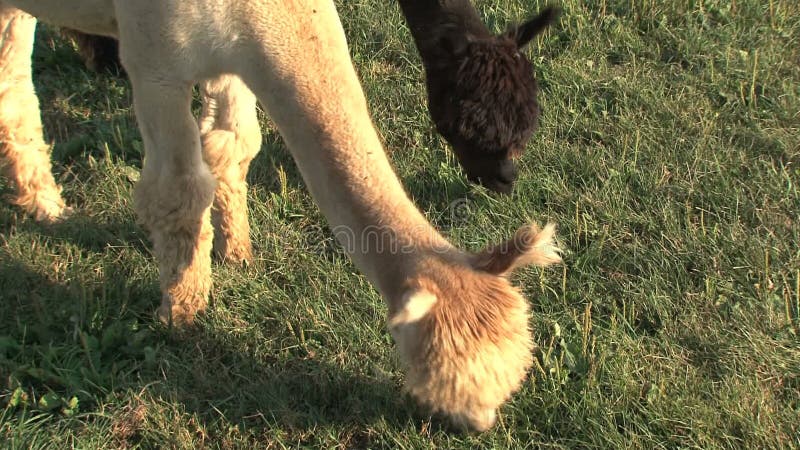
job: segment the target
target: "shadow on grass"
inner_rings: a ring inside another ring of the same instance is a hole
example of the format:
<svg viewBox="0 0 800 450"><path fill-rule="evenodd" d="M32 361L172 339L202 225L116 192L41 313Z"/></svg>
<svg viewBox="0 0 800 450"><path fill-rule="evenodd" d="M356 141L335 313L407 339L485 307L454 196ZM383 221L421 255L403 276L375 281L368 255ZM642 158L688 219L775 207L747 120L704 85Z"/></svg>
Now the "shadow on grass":
<svg viewBox="0 0 800 450"><path fill-rule="evenodd" d="M174 367L166 374L173 375L178 383L170 383L167 395L181 402L188 411L213 422L222 420L226 423L252 427L276 425L286 430L311 429L329 424L369 426L380 419L399 426L414 413L408 402L404 401L399 388L386 377L367 373L363 370L367 365L337 365L313 354L299 355L287 355L279 351L275 355L261 356L249 355L237 349L225 338L204 327L187 332L173 334L172 345L177 351L195 354L192 358L183 360L184 367ZM263 336L268 341L282 340L285 336L279 335Z"/></svg>
<svg viewBox="0 0 800 450"><path fill-rule="evenodd" d="M50 238L70 243L88 252L103 252L110 248L116 248L125 247L134 249L141 253L148 254L150 247L149 241L144 230L132 220L126 221L122 220L100 221L84 214L78 207L74 213L58 223L47 225L29 222L30 229Z"/></svg>
<svg viewBox="0 0 800 450"><path fill-rule="evenodd" d="M0 322L0 376L8 382L0 390L0 397L7 397L19 386L34 400L26 408L43 409L34 402L46 393L55 393L64 404L72 397L79 399L82 413L122 407L115 400L146 392L148 397L165 401L171 409L197 416L210 432L236 427L254 429L277 427L289 431L308 431L327 424L369 426L381 420L400 428L413 414L413 407L400 393L399 387L388 375L369 373L369 366L356 355L340 363L339 355L320 349L318 356L313 352L275 347L273 343L290 341L296 338L287 327L261 325L267 318L252 318L253 325L234 321L249 330L243 335L231 329L230 320L217 329L213 310L197 325L185 331L169 330L154 321L153 314L160 296L156 279L128 280L123 261L105 263L104 271L110 275L88 281L58 281L46 271L0 250L0 289L4 314ZM60 412L51 410L55 420Z"/></svg>

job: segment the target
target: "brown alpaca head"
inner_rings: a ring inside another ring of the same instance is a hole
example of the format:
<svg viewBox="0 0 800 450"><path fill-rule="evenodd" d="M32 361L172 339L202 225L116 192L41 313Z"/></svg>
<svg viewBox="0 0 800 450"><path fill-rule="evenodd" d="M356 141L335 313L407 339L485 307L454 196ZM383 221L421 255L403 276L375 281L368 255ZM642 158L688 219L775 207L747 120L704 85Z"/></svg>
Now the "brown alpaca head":
<svg viewBox="0 0 800 450"><path fill-rule="evenodd" d="M408 281L398 297L391 304L388 323L402 359L408 369L405 389L418 401L436 413L444 414L457 428L482 431L495 424L497 408L519 388L532 364L532 343L527 301L505 277L517 267L528 264L544 266L561 261L553 242L554 226L550 224L541 231L533 224L519 230L512 239L476 255L469 255L461 261L432 258L426 261L418 277Z"/></svg>
<svg viewBox="0 0 800 450"><path fill-rule="evenodd" d="M498 36L465 30L458 20L442 26L439 37L440 52L438 57L425 61L430 114L439 132L449 142L469 179L497 192L506 193L511 191L517 174L514 159L521 155L538 124L539 108L537 100L537 85L532 64L522 51L532 39L554 21L558 13L556 8L547 8L536 17Z"/></svg>

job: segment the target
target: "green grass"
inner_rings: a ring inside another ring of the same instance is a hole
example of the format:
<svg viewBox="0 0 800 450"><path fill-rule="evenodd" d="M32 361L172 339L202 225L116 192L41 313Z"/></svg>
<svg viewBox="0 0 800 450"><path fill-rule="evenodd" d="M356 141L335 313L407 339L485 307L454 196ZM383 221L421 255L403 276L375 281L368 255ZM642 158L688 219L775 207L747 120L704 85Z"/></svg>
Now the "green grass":
<svg viewBox="0 0 800 450"><path fill-rule="evenodd" d="M377 124L400 176L420 208L459 245L473 250L506 236L528 219L556 221L566 254L564 266L542 271L530 269L516 277L532 304L538 364L520 392L502 409L498 427L478 436L453 435L439 428L399 392L403 378L384 324L383 301L338 249L279 137L264 118L265 142L249 174L255 262L246 269L215 265L212 307L197 329L187 334L169 333L152 318L159 299L156 268L146 237L136 224L129 194L141 163L142 147L131 110L129 85L113 76L86 73L71 48L47 28L39 29L34 68L48 139L54 140L55 172L77 214L59 226L43 227L4 202L0 211L0 448L617 448L800 448L800 6L794 1L640 1L565 2L561 23L536 41L531 50L541 87L542 122L521 163L521 178L512 197L497 197L467 184L426 116L421 66L396 4L362 0L338 3L356 65ZM498 31L542 7L518 0L477 1L488 24ZM11 193L7 180L0 180L0 194Z"/></svg>

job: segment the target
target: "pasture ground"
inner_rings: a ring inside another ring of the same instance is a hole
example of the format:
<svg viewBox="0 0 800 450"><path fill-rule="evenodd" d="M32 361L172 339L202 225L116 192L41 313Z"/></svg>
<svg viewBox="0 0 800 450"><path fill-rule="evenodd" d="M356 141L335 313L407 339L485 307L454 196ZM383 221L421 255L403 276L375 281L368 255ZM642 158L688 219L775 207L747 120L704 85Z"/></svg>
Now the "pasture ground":
<svg viewBox="0 0 800 450"><path fill-rule="evenodd" d="M131 208L131 188L141 166L142 146L131 109L129 84L113 75L86 73L71 46L51 28L40 26L33 64L48 138L54 142L55 171L76 214L60 225L43 227L2 201L0 210L0 448L442 448L799 448L800 438L800 4L793 0L564 2L561 22L533 43L530 50L541 85L542 123L521 162L521 178L512 196L497 197L467 183L427 118L420 62L395 2L357 0L337 2L373 115L400 176L419 207L460 246L475 250L509 235L528 219L557 221L566 264L547 270L529 269L515 277L532 304L538 363L520 392L502 410L497 428L477 436L451 435L424 416L399 390L403 379L384 322L386 310L380 298L337 247L280 138L264 116L264 145L250 172L250 216L257 260L246 268L215 265L213 305L196 330L181 336L158 326L152 314L159 301L156 266ZM515 0L481 0L476 3L493 30L535 13L544 3ZM7 180L1 179L0 195L11 193Z"/></svg>

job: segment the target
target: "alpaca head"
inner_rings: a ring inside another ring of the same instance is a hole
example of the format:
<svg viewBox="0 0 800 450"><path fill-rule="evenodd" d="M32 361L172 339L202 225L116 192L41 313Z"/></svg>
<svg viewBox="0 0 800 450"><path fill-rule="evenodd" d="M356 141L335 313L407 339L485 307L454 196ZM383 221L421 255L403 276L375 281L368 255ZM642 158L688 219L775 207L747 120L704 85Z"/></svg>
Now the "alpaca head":
<svg viewBox="0 0 800 450"><path fill-rule="evenodd" d="M388 323L402 359L408 370L405 388L415 399L435 412L446 416L452 424L461 429L482 431L491 427L496 421L496 409L519 388L532 364L532 343L527 301L507 280L506 275L516 268L526 264L544 266L561 261L553 242L554 226L550 224L541 231L534 224L519 230L511 240L476 255L469 255L459 262L433 258L425 262L419 276L408 281L391 303Z"/></svg>
<svg viewBox="0 0 800 450"><path fill-rule="evenodd" d="M439 58L425 62L430 113L439 133L448 141L470 180L484 185L493 191L507 193L511 191L517 174L514 159L521 155L538 123L537 85L532 64L522 51L528 43L554 21L558 13L556 8L547 8L536 17L495 37L487 31L478 34L467 29L454 17L438 31Z"/></svg>

